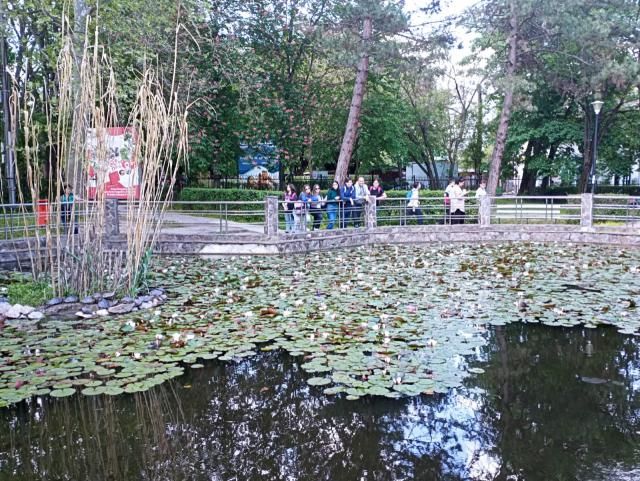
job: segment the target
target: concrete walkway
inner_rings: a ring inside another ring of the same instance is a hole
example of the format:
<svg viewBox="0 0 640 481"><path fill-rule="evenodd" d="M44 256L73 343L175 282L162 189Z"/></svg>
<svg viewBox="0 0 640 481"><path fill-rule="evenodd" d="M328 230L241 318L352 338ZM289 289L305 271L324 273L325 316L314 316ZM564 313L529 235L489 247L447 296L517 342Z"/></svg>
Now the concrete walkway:
<svg viewBox="0 0 640 481"><path fill-rule="evenodd" d="M200 235L233 234L241 235L246 234L264 234L264 224L250 224L209 217L185 214L174 212L165 212L163 219L163 223L161 229L161 234ZM121 216L120 227L120 232L123 233L127 231L127 223L126 216Z"/></svg>

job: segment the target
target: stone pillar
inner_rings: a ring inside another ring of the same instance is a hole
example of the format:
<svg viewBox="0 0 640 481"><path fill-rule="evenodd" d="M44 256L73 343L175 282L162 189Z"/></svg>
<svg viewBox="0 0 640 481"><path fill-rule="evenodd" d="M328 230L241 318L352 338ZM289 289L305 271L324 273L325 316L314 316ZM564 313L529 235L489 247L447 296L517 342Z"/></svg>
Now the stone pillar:
<svg viewBox="0 0 640 481"><path fill-rule="evenodd" d="M491 198L487 195L479 197L479 205L478 209L479 215L479 222L480 226L490 226L491 222Z"/></svg>
<svg viewBox="0 0 640 481"><path fill-rule="evenodd" d="M365 204L364 213L364 224L366 229L371 229L377 227L377 219L376 206L377 198L374 196L368 196L367 201Z"/></svg>
<svg viewBox="0 0 640 481"><path fill-rule="evenodd" d="M593 194L589 193L585 193L581 195L581 221L580 223L581 227L592 227L593 223Z"/></svg>
<svg viewBox="0 0 640 481"><path fill-rule="evenodd" d="M118 235L120 233L119 224L119 212L118 199L105 199L105 233L107 237L112 236Z"/></svg>
<svg viewBox="0 0 640 481"><path fill-rule="evenodd" d="M268 196L265 199L264 209L265 207L264 231L265 235L269 236L273 236L277 235L278 231L278 197L274 196Z"/></svg>

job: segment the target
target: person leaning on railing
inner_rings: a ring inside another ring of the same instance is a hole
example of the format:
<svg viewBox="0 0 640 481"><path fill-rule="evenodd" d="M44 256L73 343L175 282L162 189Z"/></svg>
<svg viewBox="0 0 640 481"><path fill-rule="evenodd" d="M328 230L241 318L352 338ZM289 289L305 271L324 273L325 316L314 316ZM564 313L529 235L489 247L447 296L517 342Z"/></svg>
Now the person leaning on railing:
<svg viewBox="0 0 640 481"><path fill-rule="evenodd" d="M326 228L330 230L334 227L337 216L339 205L339 201L341 200L340 193L339 183L334 180L331 186L327 192L326 199L325 197L328 222Z"/></svg>

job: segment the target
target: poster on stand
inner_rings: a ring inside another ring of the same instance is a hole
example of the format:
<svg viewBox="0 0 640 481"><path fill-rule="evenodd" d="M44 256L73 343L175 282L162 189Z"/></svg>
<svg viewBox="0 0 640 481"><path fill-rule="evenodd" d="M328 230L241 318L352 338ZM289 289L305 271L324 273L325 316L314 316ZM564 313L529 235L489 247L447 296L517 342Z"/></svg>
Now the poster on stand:
<svg viewBox="0 0 640 481"><path fill-rule="evenodd" d="M98 189L103 187L106 198L125 199L133 199L138 200L140 196L139 172L135 157L135 145L136 137L134 129L129 127L115 127L104 129L89 129L87 136L87 153L89 166L88 199L95 199L98 194Z"/></svg>

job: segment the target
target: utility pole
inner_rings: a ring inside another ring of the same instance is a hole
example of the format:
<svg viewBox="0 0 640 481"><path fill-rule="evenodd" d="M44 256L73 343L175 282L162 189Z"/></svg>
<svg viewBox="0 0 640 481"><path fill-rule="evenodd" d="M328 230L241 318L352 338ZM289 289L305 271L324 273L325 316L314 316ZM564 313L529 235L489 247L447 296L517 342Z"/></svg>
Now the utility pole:
<svg viewBox="0 0 640 481"><path fill-rule="evenodd" d="M10 129L11 123L9 105L9 86L7 70L7 42L5 29L6 23L6 14L3 2L0 6L0 27L3 31L0 31L0 62L2 82L2 91L3 131L3 158L5 165L5 171L8 188L8 200L10 204L16 204L16 191L15 168L13 155Z"/></svg>

